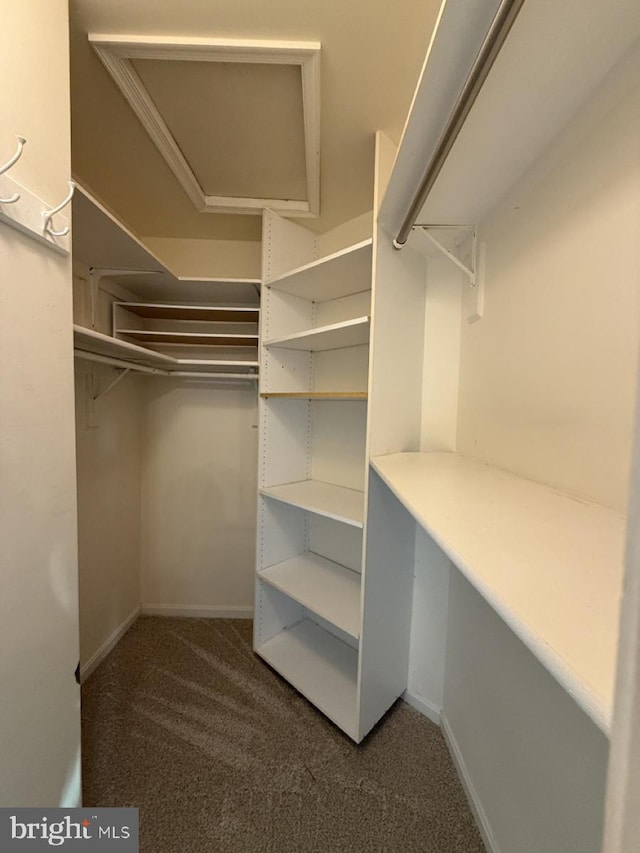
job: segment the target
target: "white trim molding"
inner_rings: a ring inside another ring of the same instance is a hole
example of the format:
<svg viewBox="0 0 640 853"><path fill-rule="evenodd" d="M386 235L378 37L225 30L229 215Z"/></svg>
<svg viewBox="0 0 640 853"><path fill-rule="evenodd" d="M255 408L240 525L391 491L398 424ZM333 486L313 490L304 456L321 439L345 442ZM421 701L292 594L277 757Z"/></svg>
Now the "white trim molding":
<svg viewBox="0 0 640 853"><path fill-rule="evenodd" d="M442 709L431 702L421 697L407 689L402 695L403 701L413 708L421 713L434 723L439 726L441 725L441 719Z"/></svg>
<svg viewBox="0 0 640 853"><path fill-rule="evenodd" d="M267 207L284 216L317 217L319 213L320 177L320 42L289 42L258 40L244 40L89 34L89 41L105 67L125 97L196 208L199 212L259 214ZM307 200L269 199L206 195L168 127L131 62L138 59L275 64L299 66L301 70L305 147Z"/></svg>
<svg viewBox="0 0 640 853"><path fill-rule="evenodd" d="M106 640L86 662L80 666L80 680L82 684L87 679L114 648L136 621L141 613L141 606L137 606L122 622L111 634Z"/></svg>
<svg viewBox="0 0 640 853"><path fill-rule="evenodd" d="M142 605L142 615L148 615L171 617L204 618L252 619L254 612L253 607L233 606L170 605L151 603Z"/></svg>

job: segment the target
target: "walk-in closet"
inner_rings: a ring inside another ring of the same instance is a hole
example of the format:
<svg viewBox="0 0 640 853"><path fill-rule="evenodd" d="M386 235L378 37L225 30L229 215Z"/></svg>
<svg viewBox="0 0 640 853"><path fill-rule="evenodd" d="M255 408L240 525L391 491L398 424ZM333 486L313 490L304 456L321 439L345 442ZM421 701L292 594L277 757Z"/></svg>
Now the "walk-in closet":
<svg viewBox="0 0 640 853"><path fill-rule="evenodd" d="M143 853L217 849L232 853L367 850L490 853L634 853L640 836L640 567L638 541L637 385L640 329L640 7L636 0L414 0L398 4L230 3L28 0L5 10L0 133L0 477L3 590L1 616L0 806L137 807Z"/></svg>

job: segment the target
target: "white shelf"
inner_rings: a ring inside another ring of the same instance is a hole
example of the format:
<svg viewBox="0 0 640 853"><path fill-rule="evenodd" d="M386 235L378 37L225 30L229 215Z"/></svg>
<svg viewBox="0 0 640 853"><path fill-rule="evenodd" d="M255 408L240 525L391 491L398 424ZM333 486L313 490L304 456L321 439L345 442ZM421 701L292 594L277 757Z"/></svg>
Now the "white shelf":
<svg viewBox="0 0 640 853"><path fill-rule="evenodd" d="M172 366L177 366L178 362L175 358L128 342L120 340L93 330L74 324L74 347L82 351L150 366L156 366L166 369Z"/></svg>
<svg viewBox="0 0 640 853"><path fill-rule="evenodd" d="M278 276L266 282L270 287L313 301L325 301L368 290L371 286L372 239L370 238L342 250Z"/></svg>
<svg viewBox="0 0 640 853"><path fill-rule="evenodd" d="M256 347L258 343L258 335L193 332L125 329L117 329L118 334L155 344L180 344L192 346L226 346L230 347L245 346Z"/></svg>
<svg viewBox="0 0 640 853"><path fill-rule="evenodd" d="M276 347L313 352L319 352L360 345L368 344L370 327L369 316L364 316L316 328L264 342L264 347Z"/></svg>
<svg viewBox="0 0 640 853"><path fill-rule="evenodd" d="M525 3L445 163L417 222L433 224L477 224L527 171L640 34L640 4L635 0L592 0L586 15L584 0L565 0L561 3ZM407 210L407 198L419 185L428 161L447 118L441 105L452 105L479 46L476 35L482 31L475 17L481 10L469 11L465 3L446 3L417 92L392 176L379 217L394 237ZM544 61L540 61L541 44L545 46Z"/></svg>
<svg viewBox="0 0 640 853"><path fill-rule="evenodd" d="M294 626L279 633L256 649L257 653L321 711L352 738L358 741L357 720L357 674L358 652L308 620L303 620Z"/></svg>
<svg viewBox="0 0 640 853"><path fill-rule="evenodd" d="M368 397L368 392L364 391L332 391L321 392L307 391L305 392L261 392L260 397L267 399L304 399L312 401L315 400L326 400L361 401L367 401Z"/></svg>
<svg viewBox="0 0 640 853"><path fill-rule="evenodd" d="M273 499L355 527L363 528L364 503L364 495L362 491L350 489L328 483L312 480L306 480L287 484L261 488L260 494Z"/></svg>
<svg viewBox="0 0 640 853"><path fill-rule="evenodd" d="M360 633L360 585L361 579L358 573L314 553L308 552L259 571L258 576L264 581L287 595L356 639Z"/></svg>
<svg viewBox="0 0 640 853"><path fill-rule="evenodd" d="M372 466L397 497L503 619L590 716L606 732L610 726L617 646L619 601L621 597L625 520L606 508L580 501L546 486L513 475L502 470L449 453L401 453L373 458Z"/></svg>
<svg viewBox="0 0 640 853"><path fill-rule="evenodd" d="M258 306L244 305L211 305L127 302L116 302L113 306L129 311L142 318L149 319L163 319L210 322L257 323L260 310Z"/></svg>

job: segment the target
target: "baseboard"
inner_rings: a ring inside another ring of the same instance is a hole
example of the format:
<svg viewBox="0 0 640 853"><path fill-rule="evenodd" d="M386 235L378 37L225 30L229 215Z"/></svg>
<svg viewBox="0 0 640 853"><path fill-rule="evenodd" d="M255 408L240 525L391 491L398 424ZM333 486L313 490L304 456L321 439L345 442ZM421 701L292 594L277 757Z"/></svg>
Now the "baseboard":
<svg viewBox="0 0 640 853"><path fill-rule="evenodd" d="M179 605L167 605L150 603L142 605L142 614L171 617L210 618L223 618L252 619L254 612L253 607L219 606Z"/></svg>
<svg viewBox="0 0 640 853"><path fill-rule="evenodd" d="M488 818L468 772L462 753L445 715L441 712L440 719L443 734L457 771L486 848L489 853L501 853L492 831Z"/></svg>
<svg viewBox="0 0 640 853"><path fill-rule="evenodd" d="M80 680L82 684L86 680L113 649L137 619L141 612L141 607L139 604L123 621L112 633L102 645L98 649L80 668Z"/></svg>
<svg viewBox="0 0 640 853"><path fill-rule="evenodd" d="M437 725L441 725L441 708L430 702L422 698L406 689L401 698L409 705L421 713Z"/></svg>

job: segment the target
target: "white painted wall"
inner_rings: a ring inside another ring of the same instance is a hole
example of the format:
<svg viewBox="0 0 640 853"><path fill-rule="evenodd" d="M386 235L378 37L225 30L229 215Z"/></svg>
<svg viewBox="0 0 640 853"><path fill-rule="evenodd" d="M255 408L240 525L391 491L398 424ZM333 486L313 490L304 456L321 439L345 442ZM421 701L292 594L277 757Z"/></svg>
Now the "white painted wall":
<svg viewBox="0 0 640 853"><path fill-rule="evenodd" d="M253 568L255 560L257 441L257 393L253 384L215 386L161 378L146 383L145 451L142 491L142 600L144 611L183 615L251 615L253 603Z"/></svg>
<svg viewBox="0 0 640 853"><path fill-rule="evenodd" d="M0 224L0 267L3 271L0 304L0 564L2 587L0 599L0 682L3 686L0 712L0 806L72 806L80 801L79 691L73 675L78 659L78 626L75 463L74 454L71 262ZM11 84L0 87L0 159L4 162L14 153L17 133L29 139L23 156L11 175L52 206L65 197L70 171L69 90L67 3L63 0L30 0L3 7L1 68L3 79Z"/></svg>
<svg viewBox="0 0 640 853"><path fill-rule="evenodd" d="M640 310L640 208L637 201L640 182L640 111L637 85L640 49L634 62L612 78L594 101L576 117L562 137L480 229L480 239L487 240L487 270L484 320L462 326L458 451L625 513L632 438Z"/></svg>
<svg viewBox="0 0 640 853"><path fill-rule="evenodd" d="M91 398L105 388L116 376L115 369L78 360L76 366L76 436L80 613L80 659L83 678L91 670L112 637L135 616L140 606L141 496L144 413L143 380L128 376L91 407Z"/></svg>

